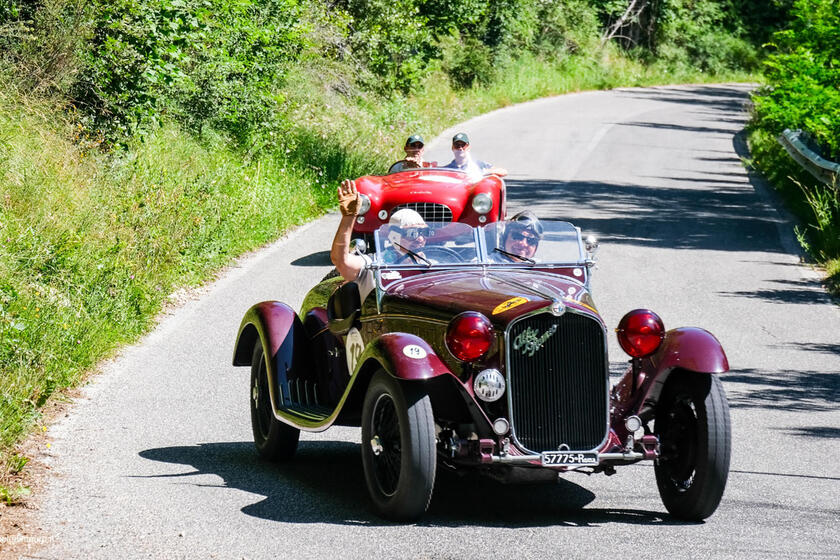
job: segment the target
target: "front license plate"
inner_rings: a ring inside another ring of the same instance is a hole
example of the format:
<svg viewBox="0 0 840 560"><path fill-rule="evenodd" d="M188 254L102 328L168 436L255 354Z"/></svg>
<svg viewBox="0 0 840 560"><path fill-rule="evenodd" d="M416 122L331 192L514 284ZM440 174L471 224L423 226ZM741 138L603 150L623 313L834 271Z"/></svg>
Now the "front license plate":
<svg viewBox="0 0 840 560"><path fill-rule="evenodd" d="M541 453L541 462L543 466L593 466L598 464L598 452L550 451Z"/></svg>

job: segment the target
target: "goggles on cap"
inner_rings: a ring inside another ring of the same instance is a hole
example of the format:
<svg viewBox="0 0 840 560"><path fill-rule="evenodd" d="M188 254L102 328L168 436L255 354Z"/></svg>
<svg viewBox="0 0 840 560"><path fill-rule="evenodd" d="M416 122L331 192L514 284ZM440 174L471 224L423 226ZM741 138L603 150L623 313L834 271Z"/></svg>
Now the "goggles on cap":
<svg viewBox="0 0 840 560"><path fill-rule="evenodd" d="M414 241L420 237L428 237L430 231L428 227L407 228L403 228L395 227L393 229L400 233L401 236L411 241Z"/></svg>

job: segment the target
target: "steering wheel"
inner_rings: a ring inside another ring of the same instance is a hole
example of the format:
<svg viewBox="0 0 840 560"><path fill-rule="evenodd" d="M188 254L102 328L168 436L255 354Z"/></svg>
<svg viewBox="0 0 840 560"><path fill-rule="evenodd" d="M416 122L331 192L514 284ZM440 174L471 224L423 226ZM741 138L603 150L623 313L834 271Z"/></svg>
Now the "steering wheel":
<svg viewBox="0 0 840 560"><path fill-rule="evenodd" d="M442 260L447 263L452 262L463 262L462 256L456 251L450 248L439 246L425 246L417 252L429 260ZM408 254L402 254L393 264L404 264L407 260L413 262L414 258ZM418 264L423 263L422 259L417 259ZM436 252L439 256L437 258L433 257Z"/></svg>
<svg viewBox="0 0 840 560"><path fill-rule="evenodd" d="M433 259L442 261L447 263L452 262L463 262L462 256L456 251L447 247L432 245L434 246L425 246L422 251L425 257L431 260ZM436 252L439 255L437 259L433 256Z"/></svg>

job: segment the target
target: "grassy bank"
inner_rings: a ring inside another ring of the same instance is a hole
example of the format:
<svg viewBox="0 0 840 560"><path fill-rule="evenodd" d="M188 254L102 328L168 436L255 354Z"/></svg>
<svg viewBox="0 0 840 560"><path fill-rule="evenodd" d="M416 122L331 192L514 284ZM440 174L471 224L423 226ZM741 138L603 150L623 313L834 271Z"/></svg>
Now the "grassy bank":
<svg viewBox="0 0 840 560"><path fill-rule="evenodd" d="M56 103L26 97L9 88L0 88L0 361L2 380L0 400L0 501L15 503L24 493L19 486L27 459L16 452L16 445L38 423L41 407L53 396L81 383L98 362L151 329L168 296L179 288L199 285L238 255L266 244L294 226L325 212L333 205L334 187L341 178L381 171L399 155L402 140L412 131L430 136L457 122L487 111L534 98L580 90L684 82L754 80L746 74L714 75L643 64L607 50L591 57L575 56L549 64L530 55L508 63L491 85L456 91L439 71L431 74L413 96L385 98L363 91L346 91L333 86L342 74L316 73L302 64L288 82L296 84L285 92L296 129L281 139L244 151L209 133L199 140L171 123L164 125L112 152L103 152L81 138L75 121Z"/></svg>
<svg viewBox="0 0 840 560"><path fill-rule="evenodd" d="M798 218L799 222L794 231L800 244L815 264L825 271L825 287L840 302L840 256L840 223L837 219L840 214L840 192L837 185L831 186L823 184L801 168L787 153L778 142L776 137L764 130L754 128L749 132L748 141L752 158L750 163L768 179L782 198L787 208Z"/></svg>

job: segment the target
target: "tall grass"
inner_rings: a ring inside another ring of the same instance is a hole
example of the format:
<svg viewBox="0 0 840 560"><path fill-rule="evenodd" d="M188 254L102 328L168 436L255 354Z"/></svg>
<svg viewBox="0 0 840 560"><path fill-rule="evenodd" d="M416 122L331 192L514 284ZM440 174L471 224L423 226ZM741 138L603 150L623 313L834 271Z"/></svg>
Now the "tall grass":
<svg viewBox="0 0 840 560"><path fill-rule="evenodd" d="M814 178L793 161L773 136L763 129L754 126L749 134L748 140L752 157L751 164L763 173L774 186L790 209L797 217L800 222L795 228L794 232L800 244L813 260L826 270L826 287L835 297L840 298L840 189L838 184L826 185Z"/></svg>

